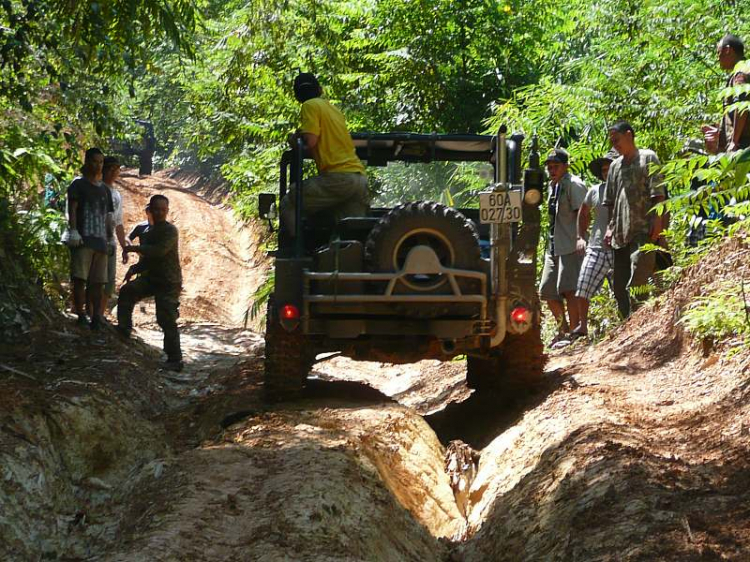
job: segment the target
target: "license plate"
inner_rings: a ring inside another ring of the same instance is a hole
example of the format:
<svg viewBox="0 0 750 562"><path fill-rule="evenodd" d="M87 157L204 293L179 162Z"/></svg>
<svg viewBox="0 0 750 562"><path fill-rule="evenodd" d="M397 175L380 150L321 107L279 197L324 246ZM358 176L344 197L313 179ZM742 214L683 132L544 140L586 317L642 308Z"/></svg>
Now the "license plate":
<svg viewBox="0 0 750 562"><path fill-rule="evenodd" d="M520 222L522 214L521 199L521 195L520 191L511 191L507 192L492 192L480 193L480 223L509 223Z"/></svg>

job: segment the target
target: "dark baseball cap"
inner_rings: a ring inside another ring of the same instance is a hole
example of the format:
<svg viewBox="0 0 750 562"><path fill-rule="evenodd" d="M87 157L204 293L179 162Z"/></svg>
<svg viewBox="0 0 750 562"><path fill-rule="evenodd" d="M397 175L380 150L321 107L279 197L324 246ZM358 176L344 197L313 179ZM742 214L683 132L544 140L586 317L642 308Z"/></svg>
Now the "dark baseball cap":
<svg viewBox="0 0 750 562"><path fill-rule="evenodd" d="M589 169L594 176L602 180L607 179L602 176L602 168L605 161L611 163L621 155L614 149L612 149L603 156L595 159L589 164Z"/></svg>
<svg viewBox="0 0 750 562"><path fill-rule="evenodd" d="M315 75L311 73L301 73L297 75L294 81L294 89L296 90L300 88L307 87L320 87L319 81Z"/></svg>
<svg viewBox="0 0 750 562"><path fill-rule="evenodd" d="M563 164L568 164L569 160L569 154L564 149L556 148L549 152L547 157L544 163L553 162L557 162Z"/></svg>

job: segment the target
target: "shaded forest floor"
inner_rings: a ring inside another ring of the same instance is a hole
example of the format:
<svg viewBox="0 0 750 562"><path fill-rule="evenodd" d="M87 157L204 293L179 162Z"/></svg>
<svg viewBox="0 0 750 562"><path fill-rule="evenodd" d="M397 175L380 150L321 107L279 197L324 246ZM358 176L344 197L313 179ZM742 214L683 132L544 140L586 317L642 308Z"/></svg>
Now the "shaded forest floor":
<svg viewBox="0 0 750 562"><path fill-rule="evenodd" d="M259 249L260 227L240 225L200 184L180 175L163 173L150 179L123 174L127 222L134 225L149 194L162 191L170 198L172 218L179 227L186 283L181 322L188 367L179 375L160 370L160 336L149 302L137 312L137 340L125 343L109 331L95 337L66 318L33 328L0 346L0 559L25 560L508 560L747 560L750 546L750 356L745 347L696 343L676 323L689 300L723 280L750 278L747 241L731 239L687 273L681 283L638 312L599 345L563 351L552 357L541 384L527 394L481 399L465 388L463 363L425 362L412 366L358 363L339 358L317 363L306 399L270 407L262 403L263 340L257 330L244 328L244 312L268 265ZM446 472L446 447L454 438L467 442L479 455L457 474L466 489L458 490Z"/></svg>

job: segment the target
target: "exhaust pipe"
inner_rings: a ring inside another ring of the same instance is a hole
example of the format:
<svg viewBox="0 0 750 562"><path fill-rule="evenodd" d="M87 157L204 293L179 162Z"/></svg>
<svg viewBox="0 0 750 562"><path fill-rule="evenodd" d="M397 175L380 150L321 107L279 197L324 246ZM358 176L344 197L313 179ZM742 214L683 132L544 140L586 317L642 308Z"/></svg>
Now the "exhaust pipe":
<svg viewBox="0 0 750 562"><path fill-rule="evenodd" d="M507 284L507 240L509 236L509 225L492 223L491 227L492 275L492 291L495 299L497 330L490 340L490 347L496 347L504 340L506 332L507 300L508 289ZM507 148L506 144L507 128L503 124L498 131L496 149L499 153L496 157L495 182L504 190L508 190L507 171Z"/></svg>
<svg viewBox="0 0 750 562"><path fill-rule="evenodd" d="M456 340L441 340L441 350L443 354L448 355L453 354L456 350Z"/></svg>

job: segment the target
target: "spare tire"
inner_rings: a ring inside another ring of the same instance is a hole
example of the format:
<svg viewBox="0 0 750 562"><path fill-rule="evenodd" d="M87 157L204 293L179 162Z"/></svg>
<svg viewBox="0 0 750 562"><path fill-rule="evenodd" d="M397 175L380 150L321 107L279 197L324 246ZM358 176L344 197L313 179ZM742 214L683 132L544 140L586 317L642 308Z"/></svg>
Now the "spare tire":
<svg viewBox="0 0 750 562"><path fill-rule="evenodd" d="M456 209L434 202L413 202L397 206L382 218L369 234L365 247L365 256L370 270L374 272L394 272L402 269L407 255L412 248L418 245L426 245L431 247L444 267L482 271L478 232L474 223ZM451 286L445 275L411 275L403 278L393 291L403 294L452 294ZM410 315L422 317L441 315L446 307L421 304L417 306L409 305ZM478 292L480 285L476 280L459 279L459 286L464 293Z"/></svg>

